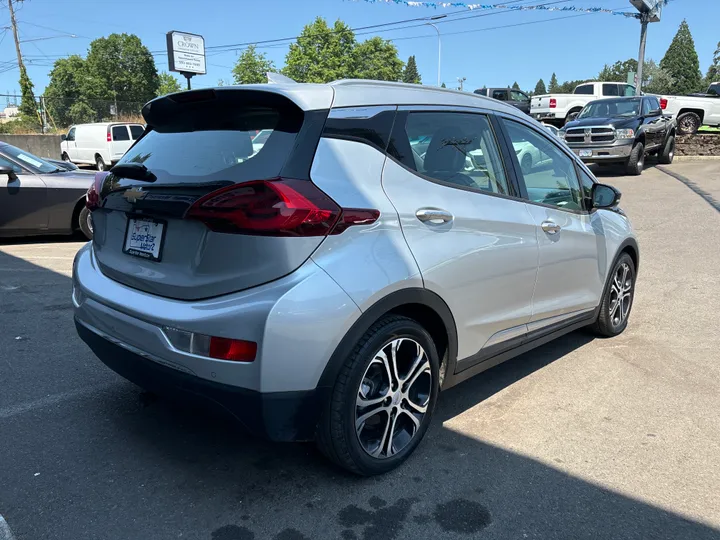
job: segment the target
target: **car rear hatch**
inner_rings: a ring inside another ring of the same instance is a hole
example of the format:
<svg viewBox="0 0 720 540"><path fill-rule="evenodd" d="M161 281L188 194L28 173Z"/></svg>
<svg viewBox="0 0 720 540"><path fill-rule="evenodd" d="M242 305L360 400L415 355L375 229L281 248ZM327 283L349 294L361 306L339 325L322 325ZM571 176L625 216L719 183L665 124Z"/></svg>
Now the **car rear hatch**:
<svg viewBox="0 0 720 540"><path fill-rule="evenodd" d="M293 93L267 88L250 87L192 91L156 99L143 109L148 129L106 177L96 177L93 217L94 225L94 251L101 271L113 280L156 295L188 300L212 297L257 286L293 272L308 259L337 220L340 209L309 180L309 171L332 98L332 89L321 90L323 99L310 100L318 109L302 110L308 100L293 99ZM270 132L264 143L253 144L253 138L261 131Z"/></svg>

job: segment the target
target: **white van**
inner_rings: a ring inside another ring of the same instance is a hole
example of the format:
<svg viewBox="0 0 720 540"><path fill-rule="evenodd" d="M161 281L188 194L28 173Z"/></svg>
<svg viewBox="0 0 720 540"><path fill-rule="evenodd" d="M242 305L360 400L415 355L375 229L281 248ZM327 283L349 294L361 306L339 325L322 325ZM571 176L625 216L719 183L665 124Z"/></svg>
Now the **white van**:
<svg viewBox="0 0 720 540"><path fill-rule="evenodd" d="M99 171L106 170L120 159L137 138L141 136L144 130L144 125L132 123L93 123L75 125L70 128L67 135L63 135L61 145L61 158L66 161L78 164L94 164Z"/></svg>

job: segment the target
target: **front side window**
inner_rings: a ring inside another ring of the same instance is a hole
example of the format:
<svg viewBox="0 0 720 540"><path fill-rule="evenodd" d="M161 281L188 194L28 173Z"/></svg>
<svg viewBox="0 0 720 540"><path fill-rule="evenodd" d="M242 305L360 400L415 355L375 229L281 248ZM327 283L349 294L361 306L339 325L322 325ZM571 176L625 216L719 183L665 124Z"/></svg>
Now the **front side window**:
<svg viewBox="0 0 720 540"><path fill-rule="evenodd" d="M527 101L529 98L523 93L519 91L513 90L510 91L510 96L512 101L523 102Z"/></svg>
<svg viewBox="0 0 720 540"><path fill-rule="evenodd" d="M635 96L636 94L636 88L632 85L620 85L624 87L624 91L623 95L627 97Z"/></svg>
<svg viewBox="0 0 720 540"><path fill-rule="evenodd" d="M616 84L603 84L602 90L602 94L605 96L618 96L620 95L618 85Z"/></svg>
<svg viewBox="0 0 720 540"><path fill-rule="evenodd" d="M516 122L503 120L511 140L528 194L528 199L533 202L555 206L562 209L577 211L582 210L582 198L573 160L558 148L547 136Z"/></svg>
<svg viewBox="0 0 720 540"><path fill-rule="evenodd" d="M449 112L410 112L407 117L404 134L411 149L412 159L406 161L418 173L455 187L467 188L505 195L510 193L498 146L488 119L485 115Z"/></svg>
<svg viewBox="0 0 720 540"><path fill-rule="evenodd" d="M76 128L72 127L69 131L66 138L67 141L75 141L75 134Z"/></svg>
<svg viewBox="0 0 720 540"><path fill-rule="evenodd" d="M650 109L653 110L657 110L661 108L658 99L655 97L649 97L648 100L650 104Z"/></svg>
<svg viewBox="0 0 720 540"><path fill-rule="evenodd" d="M129 134L128 130L126 126L112 126L112 141L126 141L130 140Z"/></svg>
<svg viewBox="0 0 720 540"><path fill-rule="evenodd" d="M708 94L720 95L720 82L715 83L711 84L708 90Z"/></svg>
<svg viewBox="0 0 720 540"><path fill-rule="evenodd" d="M493 93L492 97L495 99L500 100L507 100L507 91L505 90L494 90Z"/></svg>
<svg viewBox="0 0 720 540"><path fill-rule="evenodd" d="M478 89L474 91L474 93L480 95L487 96L487 88L481 88L483 89Z"/></svg>
<svg viewBox="0 0 720 540"><path fill-rule="evenodd" d="M645 116L649 114L652 107L649 99L643 99L642 106L642 114Z"/></svg>

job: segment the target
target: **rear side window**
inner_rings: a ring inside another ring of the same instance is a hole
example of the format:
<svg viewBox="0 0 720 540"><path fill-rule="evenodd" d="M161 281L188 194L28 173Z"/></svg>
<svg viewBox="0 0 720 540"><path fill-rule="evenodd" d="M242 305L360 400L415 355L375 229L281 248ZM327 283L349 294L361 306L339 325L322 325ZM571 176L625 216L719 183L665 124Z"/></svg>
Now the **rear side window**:
<svg viewBox="0 0 720 540"><path fill-rule="evenodd" d="M488 119L485 115L478 114L447 112L410 112L405 123L404 136L406 144L409 144L412 159L410 167L421 174L451 186L465 188L506 195L510 193L498 146Z"/></svg>
<svg viewBox="0 0 720 540"><path fill-rule="evenodd" d="M495 99L500 100L507 100L507 91L505 90L494 90L493 93L492 97Z"/></svg>
<svg viewBox="0 0 720 540"><path fill-rule="evenodd" d="M199 102L177 103L169 98L160 101L162 108L145 112L148 122L148 132L122 158L121 163L141 163L157 176L156 184L233 183L279 177L292 152L304 118L303 112L288 100L279 96L247 92L224 92L218 98ZM263 142L254 140L262 133Z"/></svg>
<svg viewBox="0 0 720 540"><path fill-rule="evenodd" d="M473 92L476 94L484 96L487 96L487 88L483 88L481 89L477 89Z"/></svg>
<svg viewBox="0 0 720 540"><path fill-rule="evenodd" d="M581 94L592 95L594 90L592 84L589 84L585 85L581 85L577 87L576 88L574 92L576 94Z"/></svg>
<svg viewBox="0 0 720 540"><path fill-rule="evenodd" d="M131 136L132 140L136 140L141 136L144 131L144 127L137 125L132 125L128 127L130 128Z"/></svg>
<svg viewBox="0 0 720 540"><path fill-rule="evenodd" d="M711 94L720 95L720 81L719 83L715 83L711 84L708 90L708 94Z"/></svg>
<svg viewBox="0 0 720 540"><path fill-rule="evenodd" d="M130 140L129 132L126 126L112 126L112 141L126 141Z"/></svg>
<svg viewBox="0 0 720 540"><path fill-rule="evenodd" d="M620 95L618 85L616 84L603 84L602 89L602 94L605 96L618 96Z"/></svg>

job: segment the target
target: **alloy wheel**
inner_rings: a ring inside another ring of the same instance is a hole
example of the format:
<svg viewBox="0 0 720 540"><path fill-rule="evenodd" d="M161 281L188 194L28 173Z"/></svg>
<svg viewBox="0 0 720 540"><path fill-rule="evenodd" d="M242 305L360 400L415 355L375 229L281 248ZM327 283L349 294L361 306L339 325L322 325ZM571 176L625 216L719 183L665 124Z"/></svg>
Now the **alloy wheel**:
<svg viewBox="0 0 720 540"><path fill-rule="evenodd" d="M633 280L629 265L623 262L618 268L613 278L610 289L610 301L608 309L611 323L614 327L618 327L627 319L632 302L633 292Z"/></svg>
<svg viewBox="0 0 720 540"><path fill-rule="evenodd" d="M419 343L409 338L396 338L385 345L375 354L364 374L359 387L356 400L355 429L360 444L367 454L375 458L383 459L393 457L403 450L418 433L428 409L433 381L429 356Z"/></svg>

